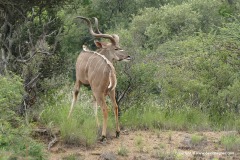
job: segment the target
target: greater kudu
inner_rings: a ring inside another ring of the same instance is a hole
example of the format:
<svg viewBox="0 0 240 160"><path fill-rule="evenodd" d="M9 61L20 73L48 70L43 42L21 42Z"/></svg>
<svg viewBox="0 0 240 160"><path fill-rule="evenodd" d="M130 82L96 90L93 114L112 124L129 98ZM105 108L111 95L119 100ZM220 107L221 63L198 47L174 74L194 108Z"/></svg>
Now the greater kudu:
<svg viewBox="0 0 240 160"><path fill-rule="evenodd" d="M107 105L105 99L107 95L109 96L113 105L116 123L116 137L119 137L120 130L118 120L118 106L116 102L115 95L115 89L117 84L116 73L115 69L112 63L114 60L121 61L130 61L131 57L126 54L126 52L119 47L119 37L115 34L111 35L107 34L103 34L99 31L97 26L97 34L94 32L92 26L91 21L87 18L79 16L77 18L83 19L87 22L91 35L97 38L105 38L110 40L112 42L105 42L95 41L95 45L98 47L98 51L91 51L83 45L83 50L80 54L77 59L76 66L76 79L73 96L73 99L68 117L70 117L73 107L76 102L79 91L80 85L85 84L90 85L93 93L95 113L97 124L99 126L97 115L97 110L98 104L101 108L103 113L103 118L102 135L101 142L106 138L106 133L108 113ZM95 24L97 25L97 20L95 17Z"/></svg>

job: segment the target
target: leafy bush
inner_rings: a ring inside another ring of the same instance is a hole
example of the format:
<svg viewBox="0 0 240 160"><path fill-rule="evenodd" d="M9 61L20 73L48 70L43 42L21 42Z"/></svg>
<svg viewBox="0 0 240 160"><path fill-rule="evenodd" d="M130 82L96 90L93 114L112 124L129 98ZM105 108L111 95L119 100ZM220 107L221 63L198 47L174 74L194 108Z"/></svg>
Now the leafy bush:
<svg viewBox="0 0 240 160"><path fill-rule="evenodd" d="M199 107L207 112L210 112L209 116L213 121L217 122L216 125L226 124L227 116L229 122L234 119L229 116L230 112L239 114L239 95L235 92L239 87L239 72L240 66L238 58L239 54L238 49L239 42L236 40L237 30L237 26L240 27L239 22L234 22L225 25L225 27L219 29L219 34L217 35L213 32L207 34L199 32L197 36L191 37L181 41L170 41L158 47L157 51L164 54L164 58L160 59L161 64L158 69L157 75L161 88L161 92L159 96L161 97L163 103L170 103L179 107L186 105L194 107ZM156 54L152 57L157 57L161 55Z"/></svg>
<svg viewBox="0 0 240 160"><path fill-rule="evenodd" d="M150 48L155 48L159 45L173 39L178 39L180 40L192 35L196 32L202 30L205 32L209 32L213 27L222 25L222 18L219 12L220 9L225 3L215 0L210 3L208 0L199 1L197 0L177 4L175 3L170 3L159 8L148 8L141 10L139 14L134 17L130 29L131 34L134 38L134 42L138 44L139 47L144 46Z"/></svg>
<svg viewBox="0 0 240 160"><path fill-rule="evenodd" d="M4 76L0 75L0 115L0 119L3 120L9 120L14 118L15 116L14 117L15 112L13 111L17 110L17 104L18 106L21 102L23 94L23 90L22 81L20 77L13 74L8 74L10 75Z"/></svg>
<svg viewBox="0 0 240 160"><path fill-rule="evenodd" d="M23 119L16 114L17 107L20 103L23 95L23 86L21 78L13 74L9 74L5 76L0 76L0 99L1 103L0 108L0 159L13 159L22 158L27 159L31 158L36 159L46 159L46 154L43 149L44 148L42 144L35 141L30 137L30 128L25 125Z"/></svg>

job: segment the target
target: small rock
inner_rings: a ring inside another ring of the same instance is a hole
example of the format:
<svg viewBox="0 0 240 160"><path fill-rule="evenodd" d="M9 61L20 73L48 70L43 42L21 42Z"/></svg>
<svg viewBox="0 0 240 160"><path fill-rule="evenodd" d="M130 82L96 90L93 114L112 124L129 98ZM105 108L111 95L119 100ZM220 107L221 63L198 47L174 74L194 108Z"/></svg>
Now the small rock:
<svg viewBox="0 0 240 160"><path fill-rule="evenodd" d="M181 142L183 145L191 148L191 138L187 136L185 137L184 138L182 142Z"/></svg>
<svg viewBox="0 0 240 160"><path fill-rule="evenodd" d="M101 154L99 158L99 160L116 160L117 158L116 154L115 154L112 152L105 152Z"/></svg>

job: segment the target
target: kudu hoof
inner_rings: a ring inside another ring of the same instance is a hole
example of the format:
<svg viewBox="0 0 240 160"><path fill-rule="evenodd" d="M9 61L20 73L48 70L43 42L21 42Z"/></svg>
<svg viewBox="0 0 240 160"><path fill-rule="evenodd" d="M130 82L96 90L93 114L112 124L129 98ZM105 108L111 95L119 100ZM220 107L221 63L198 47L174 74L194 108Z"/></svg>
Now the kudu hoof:
<svg viewBox="0 0 240 160"><path fill-rule="evenodd" d="M116 137L117 139L120 135L120 131L116 131Z"/></svg>
<svg viewBox="0 0 240 160"><path fill-rule="evenodd" d="M101 139L100 137L100 142L103 142L107 140L106 137L107 136L102 135Z"/></svg>

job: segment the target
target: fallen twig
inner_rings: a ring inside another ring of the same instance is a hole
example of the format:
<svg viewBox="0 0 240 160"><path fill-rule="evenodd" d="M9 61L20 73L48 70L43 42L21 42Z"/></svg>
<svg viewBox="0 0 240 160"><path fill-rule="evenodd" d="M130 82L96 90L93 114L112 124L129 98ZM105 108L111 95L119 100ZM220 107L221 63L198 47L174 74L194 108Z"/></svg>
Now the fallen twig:
<svg viewBox="0 0 240 160"><path fill-rule="evenodd" d="M51 147L57 142L58 142L58 140L55 134L53 134L53 139L49 142L48 147L48 149L49 151Z"/></svg>

